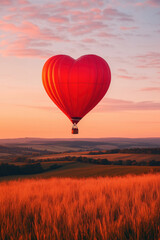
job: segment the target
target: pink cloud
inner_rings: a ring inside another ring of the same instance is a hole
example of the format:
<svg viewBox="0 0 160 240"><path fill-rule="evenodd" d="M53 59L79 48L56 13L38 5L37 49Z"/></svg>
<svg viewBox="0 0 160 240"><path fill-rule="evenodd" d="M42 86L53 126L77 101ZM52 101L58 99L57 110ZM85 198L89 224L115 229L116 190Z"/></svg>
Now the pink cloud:
<svg viewBox="0 0 160 240"><path fill-rule="evenodd" d="M1 6L10 6L20 4L29 4L29 1L25 0L1 0L0 3Z"/></svg>
<svg viewBox="0 0 160 240"><path fill-rule="evenodd" d="M135 78L138 80L145 80L150 79L150 77L144 76L140 76Z"/></svg>
<svg viewBox="0 0 160 240"><path fill-rule="evenodd" d="M86 38L82 40L83 42L88 43L96 43L97 41L93 38Z"/></svg>
<svg viewBox="0 0 160 240"><path fill-rule="evenodd" d="M11 21L17 18L17 14L9 14L11 15L7 15L3 16L3 20Z"/></svg>
<svg viewBox="0 0 160 240"><path fill-rule="evenodd" d="M150 0L146 2L148 3L147 4L154 7L160 6L160 1L158 0Z"/></svg>
<svg viewBox="0 0 160 240"><path fill-rule="evenodd" d="M160 109L160 103L149 101L138 102L122 100L120 99L104 98L95 108L93 111L96 112L103 112L122 111L151 111L151 110L155 111ZM39 106L23 105L23 107L31 108L48 111L59 109L55 106L55 108L46 106Z"/></svg>
<svg viewBox="0 0 160 240"><path fill-rule="evenodd" d="M124 79L133 80L134 78L132 76L122 75L118 75L118 77Z"/></svg>
<svg viewBox="0 0 160 240"><path fill-rule="evenodd" d="M23 19L25 18L26 19L39 19L43 21L48 21L48 18L50 18L52 14L52 7L54 10L54 6L53 5L50 7L45 5L41 6L37 5L30 5L21 7L19 11L22 15Z"/></svg>
<svg viewBox="0 0 160 240"><path fill-rule="evenodd" d="M48 29L46 28L41 30L38 26L30 22L21 22L23 23L19 26L14 25L16 24L9 23L2 21L0 21L0 29L6 32L13 33L15 33L15 36L23 37L24 36L31 37L33 39L39 39L48 40L61 41L64 39L62 38L55 36L49 28Z"/></svg>
<svg viewBox="0 0 160 240"><path fill-rule="evenodd" d="M95 31L106 28L108 26L104 23L99 21L89 21L87 22L86 20L85 25L83 22L78 24L76 24L70 28L69 27L69 32L70 32L75 35L81 35L83 34L95 32Z"/></svg>
<svg viewBox="0 0 160 240"><path fill-rule="evenodd" d="M62 0L61 3L61 5L66 7L69 8L86 8L93 7L93 5L103 6L104 3L103 0L85 0L81 1L77 0L72 1L70 0Z"/></svg>
<svg viewBox="0 0 160 240"><path fill-rule="evenodd" d="M8 43L8 41L6 40L1 40L0 43L1 48L2 47L7 45Z"/></svg>
<svg viewBox="0 0 160 240"><path fill-rule="evenodd" d="M38 13L39 10L40 12L41 8L38 6L34 5L30 5L28 6L24 6L20 8L20 11L24 13Z"/></svg>
<svg viewBox="0 0 160 240"><path fill-rule="evenodd" d="M159 110L160 108L160 102L146 101L139 102L129 101L118 99L106 98L102 100L100 104L96 107L95 111L138 111L136 110L140 111L157 110Z"/></svg>
<svg viewBox="0 0 160 240"><path fill-rule="evenodd" d="M109 20L113 20L117 18L118 19L122 21L133 21L133 19L131 15L121 12L119 10L112 8L107 8L103 10L103 14L105 18Z"/></svg>
<svg viewBox="0 0 160 240"><path fill-rule="evenodd" d="M92 12L96 12L94 13L99 14L103 11L99 8L93 8L89 10Z"/></svg>
<svg viewBox="0 0 160 240"><path fill-rule="evenodd" d="M144 6L146 4L143 2L139 2L135 3L135 6Z"/></svg>
<svg viewBox="0 0 160 240"><path fill-rule="evenodd" d="M8 31L16 32L17 31L17 27L13 24L11 23L7 23L1 20L0 21L0 29L7 32Z"/></svg>
<svg viewBox="0 0 160 240"><path fill-rule="evenodd" d="M139 62L139 65L136 67L143 68L160 68L160 52L150 52L143 55L140 55L136 56L136 60L137 58Z"/></svg>
<svg viewBox="0 0 160 240"><path fill-rule="evenodd" d="M21 33L26 35L31 36L34 38L34 37L39 38L37 37L42 37L43 34L38 26L30 22L23 22L21 26L17 28L17 29L16 31L21 34Z"/></svg>
<svg viewBox="0 0 160 240"><path fill-rule="evenodd" d="M9 56L26 57L35 57L44 58L48 57L54 53L52 53L50 52L39 48L35 48L37 47L37 43L35 47L34 44L32 44L31 40L24 38L26 39L22 39L11 42L7 42L6 40L5 44L6 48L3 48L0 52L3 56Z"/></svg>
<svg viewBox="0 0 160 240"><path fill-rule="evenodd" d="M75 10L70 12L71 18L74 21L89 21L98 20L103 18L101 12L101 10L99 9L91 9L88 11Z"/></svg>
<svg viewBox="0 0 160 240"><path fill-rule="evenodd" d="M117 35L105 32L101 32L97 35L100 37L109 38L117 38L118 36Z"/></svg>
<svg viewBox="0 0 160 240"><path fill-rule="evenodd" d="M138 2L134 4L135 6L142 7L146 6L153 7L158 7L160 5L160 1L158 0L146 0L143 2Z"/></svg>
<svg viewBox="0 0 160 240"><path fill-rule="evenodd" d="M142 68L148 68L148 66L144 65L138 65L135 67L140 68L144 69Z"/></svg>
<svg viewBox="0 0 160 240"><path fill-rule="evenodd" d="M62 31L58 31L58 29L51 27L52 23L54 24L56 22L59 24L66 22L68 19L67 17L59 17L59 15L54 15L49 13L53 13L52 9L48 9L48 6L44 5L34 5L28 4L30 5L24 7L23 4L27 4L28 2L24 0L17 0L15 1L22 1L18 3L20 8L8 8L15 13L9 15L4 15L0 23L0 29L2 33L5 33L5 38L0 42L3 47L0 51L2 55L9 56L9 55L13 56L24 57L24 56L35 57L48 56L48 51L46 47L53 44L53 42L57 42L68 41L65 36L65 30L63 29L63 36L61 33ZM34 18L42 20L46 24L39 24L39 22L34 23L32 22ZM50 17L55 17L54 19L52 18L50 24L48 18ZM44 8L44 12L42 11ZM23 19L23 21L19 20ZM27 20L30 19L30 21Z"/></svg>
<svg viewBox="0 0 160 240"><path fill-rule="evenodd" d="M118 75L118 78L129 80L143 80L150 79L148 77L144 76L138 76L132 75L134 76L124 75ZM127 73L127 71L125 70L123 70L120 72Z"/></svg>
<svg viewBox="0 0 160 240"><path fill-rule="evenodd" d="M0 29L6 32L11 33L15 33L13 37L18 38L16 37L32 36L33 39L37 39L61 41L66 37L69 33L76 36L95 33L96 31L96 36L105 37L117 37L116 35L108 32L108 27L106 23L106 16L104 16L104 11L108 11L109 18L115 18L116 15L120 21L121 18L130 18L130 16L115 9L110 9L104 10L100 8L104 3L102 0L93 0L77 1L79 0L71 1L60 1L60 4L56 5L55 3L40 4L38 5L34 4L30 4L25 0L15 0L17 1L21 1L28 6L24 6L19 3L19 8L10 8L10 11L14 12L14 14L7 15L3 16L4 21L0 20ZM41 25L38 23L32 23L35 19L43 21ZM107 34L103 33L107 28ZM47 28L42 28L42 26L47 26ZM63 34L63 37L59 36L59 34ZM87 36L86 38L92 38ZM16 24L19 22L21 24ZM23 19L23 21L19 20ZM98 33L101 31L102 33Z"/></svg>
<svg viewBox="0 0 160 240"><path fill-rule="evenodd" d="M61 17L57 15L54 16L50 17L49 16L49 21L56 23L65 23L69 21L67 17Z"/></svg>
<svg viewBox="0 0 160 240"><path fill-rule="evenodd" d="M16 13L17 12L17 8L13 6L9 8L8 11L9 12L10 12L13 13L11 12Z"/></svg>
<svg viewBox="0 0 160 240"><path fill-rule="evenodd" d="M85 26L83 24L79 24L79 25L76 26L76 25L70 28L69 31L70 32L74 35L77 35L75 36L80 35L87 34L89 31L89 27L87 26L83 27Z"/></svg>
<svg viewBox="0 0 160 240"><path fill-rule="evenodd" d="M10 5L14 2L12 0L1 0L0 5Z"/></svg>
<svg viewBox="0 0 160 240"><path fill-rule="evenodd" d="M158 91L159 92L160 91L160 87L149 87L145 88L142 88L141 91L150 91L148 92L153 91Z"/></svg>
<svg viewBox="0 0 160 240"><path fill-rule="evenodd" d="M127 73L127 70L122 68L117 69L121 72L126 73Z"/></svg>
<svg viewBox="0 0 160 240"><path fill-rule="evenodd" d="M81 1L77 0L73 1L71 0L49 1L48 3L44 3L44 1L39 1L37 2L25 0L14 0L14 4L10 4L6 13L0 20L0 30L6 34L6 39L12 42L25 37L34 40L36 44L42 47L43 43L39 43L39 40L44 41L52 41L54 42L67 41L67 39L71 39L70 41L76 42L75 39L80 40L77 38L81 37L83 43L95 42L95 40L103 42L101 46L102 48L105 41L110 44L109 38L117 39L112 43L117 45L120 43L116 42L122 35L122 31L119 35L119 30L116 35L114 33L117 28L116 23L107 22L110 20L114 20L121 23L121 30L125 31L137 29L135 26L127 27L120 21L133 21L132 16L126 12L125 8L122 10L112 3L113 7L111 8L105 7L110 5L101 0L87 0ZM6 2L11 2L11 0L6 0ZM34 46L27 45L29 48ZM101 39L98 37L105 38L107 39ZM139 65L143 65L141 62Z"/></svg>
<svg viewBox="0 0 160 240"><path fill-rule="evenodd" d="M18 4L24 4L25 5L30 4L28 0L18 0Z"/></svg>
<svg viewBox="0 0 160 240"><path fill-rule="evenodd" d="M139 28L137 27L127 27L123 26L119 28L124 31L130 30L134 30Z"/></svg>
<svg viewBox="0 0 160 240"><path fill-rule="evenodd" d="M82 8L87 7L89 6L89 1L72 1L66 0L68 1L65 0L60 2L62 3L61 4L66 7L75 8L84 7Z"/></svg>

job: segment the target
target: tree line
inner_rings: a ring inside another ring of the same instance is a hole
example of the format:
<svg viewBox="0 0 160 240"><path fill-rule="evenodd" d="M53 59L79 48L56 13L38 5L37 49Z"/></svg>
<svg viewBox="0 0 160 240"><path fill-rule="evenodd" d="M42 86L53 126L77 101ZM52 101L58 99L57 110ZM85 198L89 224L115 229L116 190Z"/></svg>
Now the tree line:
<svg viewBox="0 0 160 240"><path fill-rule="evenodd" d="M157 161L153 159L154 160L144 161L138 161L138 162L135 160L129 160L131 159L126 160L122 160L110 161L107 159L106 158L102 159L96 159L84 157L80 156L81 157L72 157L72 161L73 159L80 162L96 164L107 165L117 165L132 166L130 165L135 166L135 165L138 166L160 166L160 161ZM70 159L70 157L65 157L68 158Z"/></svg>
<svg viewBox="0 0 160 240"><path fill-rule="evenodd" d="M19 175L28 175L41 173L55 169L56 169L62 166L61 165L55 164L54 164L50 166L46 169L44 169L40 163L28 164L18 166L20 165L18 165L5 163L1 163L3 164L0 164L0 177L4 176Z"/></svg>
<svg viewBox="0 0 160 240"><path fill-rule="evenodd" d="M123 153L139 154L160 154L160 148L129 148L125 149L114 149L103 151L91 151L87 154L90 155L97 155L108 154Z"/></svg>
<svg viewBox="0 0 160 240"><path fill-rule="evenodd" d="M110 161L106 158L102 159L97 159L80 156L78 157L73 157L67 156L62 158L50 159L40 159L36 162L32 159L26 159L26 164L22 165L11 164L7 163L1 163L0 166L0 178L1 176L20 175L26 175L42 173L44 172L53 170L62 167L63 165L56 163L51 164L47 169L44 169L41 163L46 162L52 162L57 161L55 162L62 161L67 161L87 163L95 164L100 165L110 165L129 166L160 166L160 161L152 160L147 161L143 161L129 160L131 159L125 160Z"/></svg>
<svg viewBox="0 0 160 240"><path fill-rule="evenodd" d="M80 156L79 157L73 156L64 156L66 157L57 158L49 159L51 158L45 159L40 159L35 161L38 162L52 162L56 161L56 162L60 161L63 162L61 161L79 162L88 163L104 165L117 165L132 166L130 165L137 166L160 166L160 161L157 161L153 159L148 161L143 161L129 160L131 159L125 160L119 160L111 161L106 158L103 159L97 158L98 159L86 157ZM28 162L33 163L34 161L34 159L28 159Z"/></svg>

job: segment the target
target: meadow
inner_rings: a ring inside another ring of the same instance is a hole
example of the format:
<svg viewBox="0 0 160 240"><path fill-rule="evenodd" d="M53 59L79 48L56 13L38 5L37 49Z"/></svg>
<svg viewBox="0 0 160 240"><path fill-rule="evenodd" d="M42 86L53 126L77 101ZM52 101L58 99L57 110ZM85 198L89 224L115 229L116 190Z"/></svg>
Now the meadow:
<svg viewBox="0 0 160 240"><path fill-rule="evenodd" d="M44 240L49 239L56 240L78 240L82 239L89 240L125 240L129 239L142 240L147 239L149 240L160 239L160 174L148 174L144 175L134 176L129 175L122 177L108 177L86 178L75 179L67 178L31 179L24 179L13 181L4 181L0 183L0 239L5 240Z"/></svg>

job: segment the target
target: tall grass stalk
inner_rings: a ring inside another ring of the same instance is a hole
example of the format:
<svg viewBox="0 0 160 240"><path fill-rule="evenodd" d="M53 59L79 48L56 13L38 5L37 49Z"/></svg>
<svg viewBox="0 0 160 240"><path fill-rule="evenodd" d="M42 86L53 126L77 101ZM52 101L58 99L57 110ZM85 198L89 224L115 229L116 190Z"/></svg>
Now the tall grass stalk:
<svg viewBox="0 0 160 240"><path fill-rule="evenodd" d="M95 178L78 179L62 178L56 178L46 179L10 181L0 183L0 240L49 240L62 240L60 239L73 240L89 239L96 240L112 240L126 239L147 240L160 239L160 175L148 174L150 175L136 176Z"/></svg>

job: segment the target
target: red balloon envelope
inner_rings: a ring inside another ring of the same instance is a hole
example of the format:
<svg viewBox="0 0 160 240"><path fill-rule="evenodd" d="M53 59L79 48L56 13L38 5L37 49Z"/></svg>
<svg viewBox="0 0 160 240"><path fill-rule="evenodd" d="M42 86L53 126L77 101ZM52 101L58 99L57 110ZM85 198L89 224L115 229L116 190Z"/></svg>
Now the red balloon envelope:
<svg viewBox="0 0 160 240"><path fill-rule="evenodd" d="M111 74L110 69L106 61L102 58L98 56L94 55L86 55L82 56L76 60L66 55L57 55L48 59L44 65L42 72L42 78L44 87L47 93L52 100L68 117L74 125L71 133L78 133L78 129L76 125L87 113L97 105L99 101L103 98L107 91L109 87L111 79Z"/></svg>

